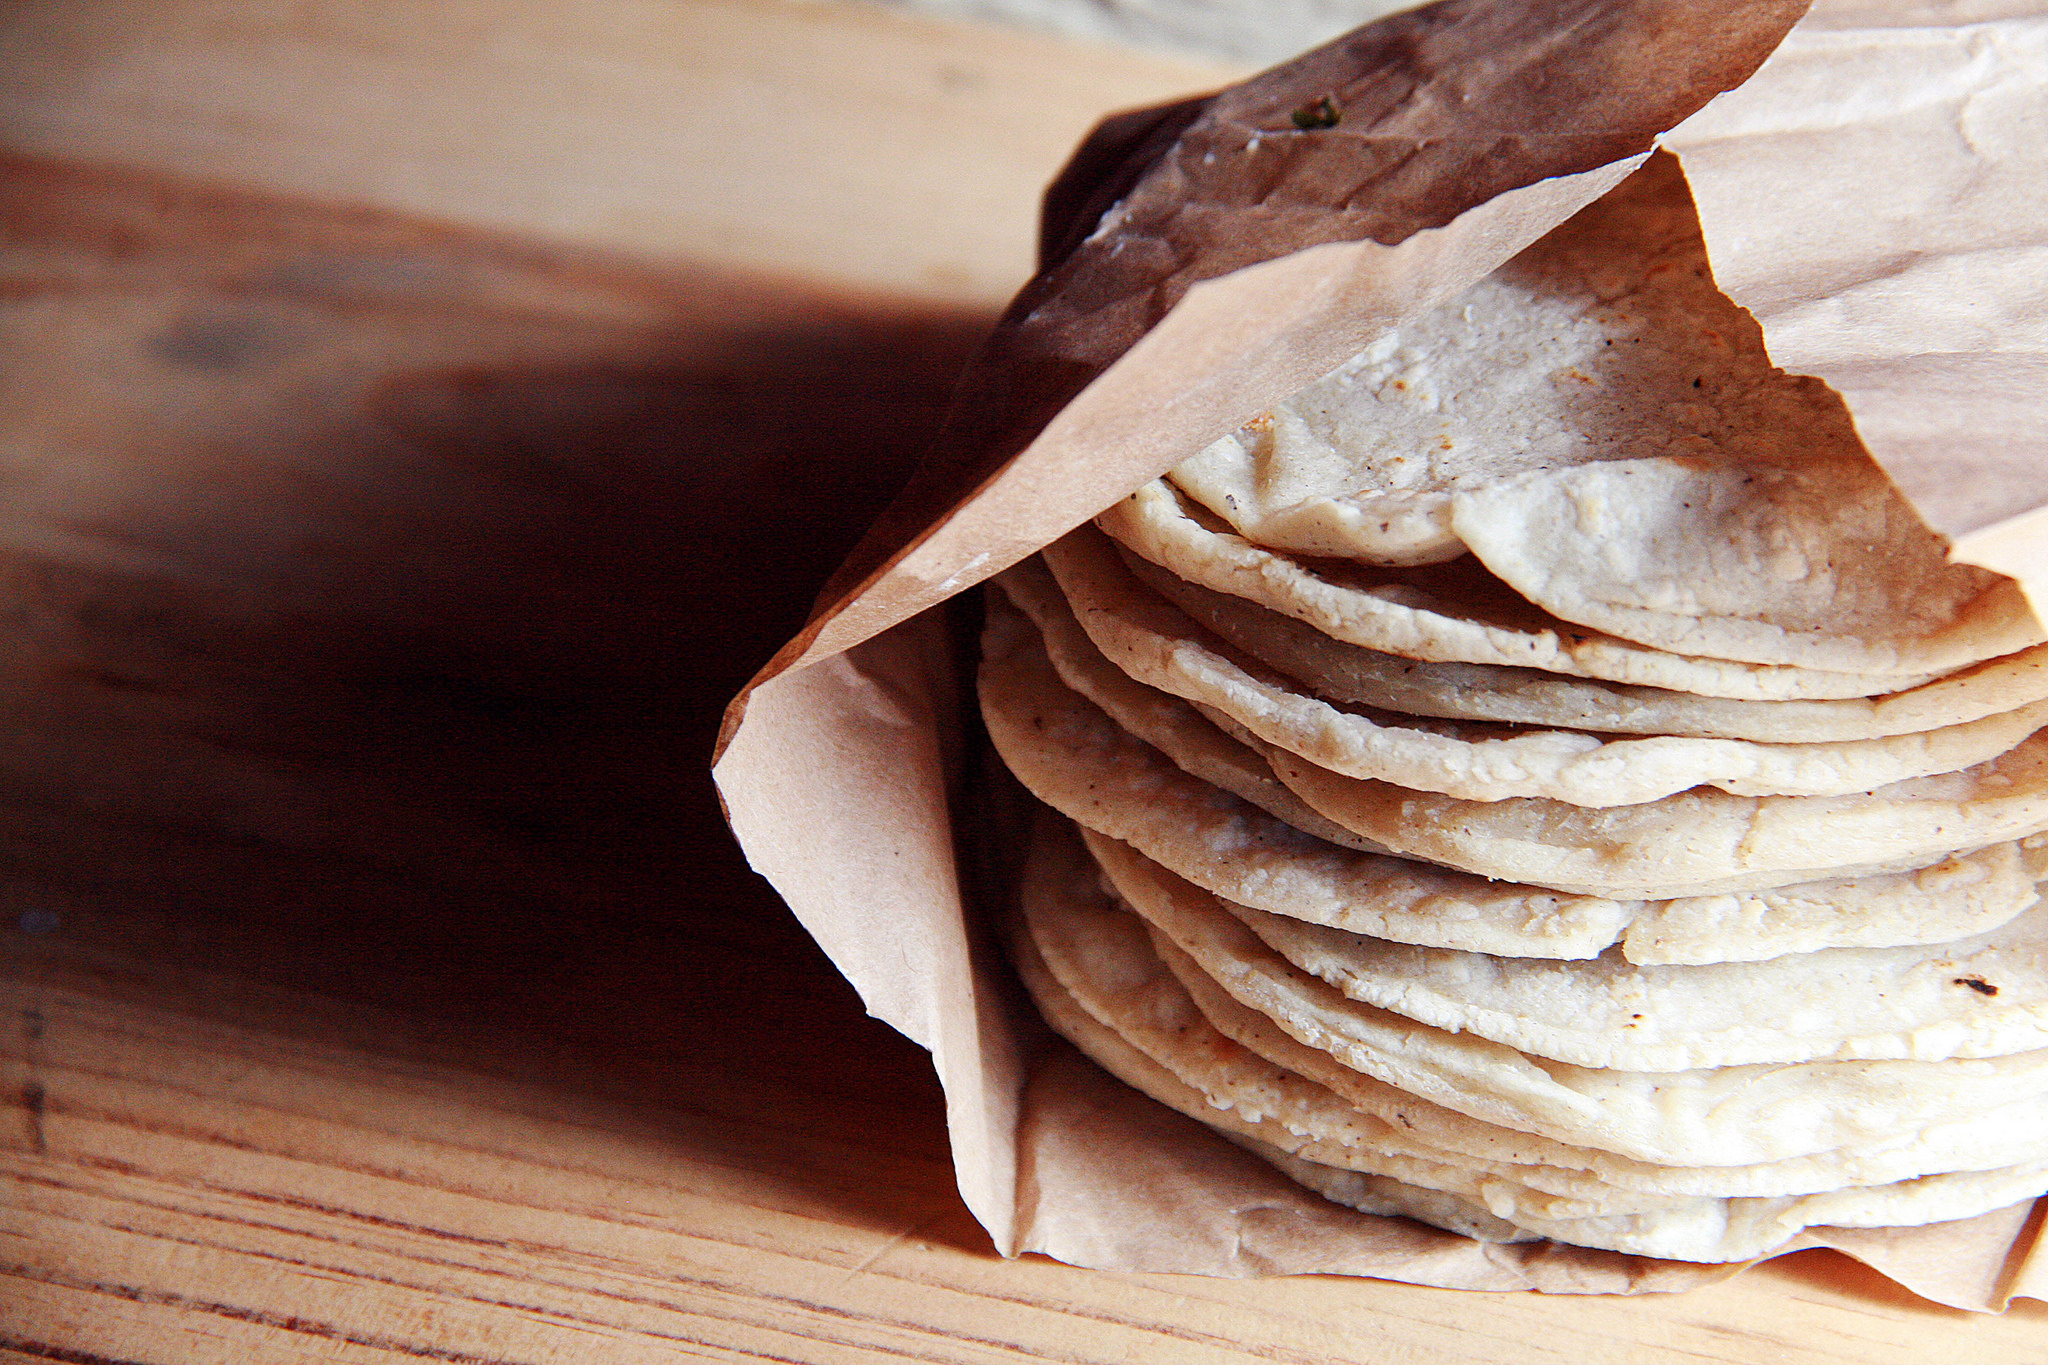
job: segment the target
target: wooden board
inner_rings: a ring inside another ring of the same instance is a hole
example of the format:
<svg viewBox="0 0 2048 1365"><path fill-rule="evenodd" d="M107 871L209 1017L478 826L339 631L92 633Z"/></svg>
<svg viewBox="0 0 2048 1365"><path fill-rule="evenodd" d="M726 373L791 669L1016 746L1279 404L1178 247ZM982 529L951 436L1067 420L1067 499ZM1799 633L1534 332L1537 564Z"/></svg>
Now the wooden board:
<svg viewBox="0 0 2048 1365"><path fill-rule="evenodd" d="M1235 77L1223 68L903 18L879 7L780 0L487 0L388 0L280 5L259 0L21 0L0 9L0 96L6 146L45 156L150 169L646 254L678 253L878 288L921 299L999 307L1030 271L1039 189L1101 114L1212 88Z"/></svg>
<svg viewBox="0 0 2048 1365"><path fill-rule="evenodd" d="M995 1255L952 1189L941 1100L922 1053L873 1020L728 842L703 767L720 704L800 617L809 593L915 458L987 317L985 291L1017 262L981 243L968 276L892 276L883 229L791 231L854 245L808 264L735 250L678 215L629 240L579 228L561 183L606 188L600 165L525 167L479 115L463 141L420 104L421 145L473 150L477 182L533 175L529 200L419 202L344 170L390 157L425 69L448 82L504 53L476 25L541 22L541 8L480 6L290 6L292 41L253 35L257 6L14 6L5 19L16 155L0 168L0 706L0 1360L94 1362L1028 1361L1867 1362L2048 1359L2048 1307L1983 1318L1933 1308L1838 1256L1808 1253L1685 1297L1610 1301L1460 1294L1358 1280L1229 1281L1101 1274ZM603 4L559 21L561 62L619 75L613 121L633 124L640 56L726 45L783 93L819 76L804 53L853 51L876 90L957 43L1025 72L1069 61L1059 48L828 7ZM1006 214L1021 211L1062 147L1046 135L1042 163L1005 172ZM980 154L978 132L927 149L929 184ZM334 78L291 89L229 78L241 62ZM212 72L199 111L164 94L185 62ZM754 206L817 189L733 179L725 192ZM351 122L308 92L343 87L379 117ZM1074 93L1048 116L1086 123Z"/></svg>

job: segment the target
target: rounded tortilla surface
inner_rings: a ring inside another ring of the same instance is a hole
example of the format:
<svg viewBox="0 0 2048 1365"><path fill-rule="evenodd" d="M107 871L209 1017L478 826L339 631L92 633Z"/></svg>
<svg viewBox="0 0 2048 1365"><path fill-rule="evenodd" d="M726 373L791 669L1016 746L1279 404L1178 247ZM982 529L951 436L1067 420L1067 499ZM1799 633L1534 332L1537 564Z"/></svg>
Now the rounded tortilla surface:
<svg viewBox="0 0 2048 1365"><path fill-rule="evenodd" d="M1819 461L1802 452L1789 467L1650 459L1532 472L1455 496L1452 526L1487 568L1531 601L1561 618L1676 653L1879 675L1951 671L2042 643L2044 632L2015 581L1974 566L1946 561L1946 544L1925 526L1873 462Z"/></svg>
<svg viewBox="0 0 2048 1365"><path fill-rule="evenodd" d="M1632 963L1686 965L1749 961L1834 948L1882 948L1943 943L1991 931L2039 903L2038 881L2048 878L2048 858L2028 841L2007 841L1905 872L1836 878L1753 891L1649 901L1625 931L1621 954Z"/></svg>
<svg viewBox="0 0 2048 1365"><path fill-rule="evenodd" d="M1656 453L1700 454L1744 446L1739 422L1841 439L1840 418L1805 384L1771 367L1747 317L1715 288L1684 176L1672 158L1657 155L1629 178L1464 291L1391 329L1341 366L1176 467L1173 482L1253 542L1292 552L1393 564L1435 563L1465 552L1449 521L1453 494L1523 472L1534 462L1575 464Z"/></svg>
<svg viewBox="0 0 2048 1365"><path fill-rule="evenodd" d="M1788 375L1771 363L1755 320L1715 287L1685 180L1675 159L1657 155L1621 185L1462 294L1382 335L1365 352L1177 468L1171 477L1251 541L1299 553L1412 565L1471 551L1497 576L1556 617L1681 654L1876 674L1946 671L2041 642L2043 634L2014 583L1982 569L1954 562L1862 447L1843 402L1818 379Z"/></svg>
<svg viewBox="0 0 2048 1365"><path fill-rule="evenodd" d="M1467 558L1437 569L1368 571L1332 561L1305 562L1204 523L1163 480L1155 480L1097 516L1096 524L1130 551L1186 580L1258 603L1305 622L1328 636L1373 650L1423 660L1534 668L1552 673L1729 698L1768 699L1864 697L1899 691L1933 680L1941 671L1886 676L1714 659L1672 653L1578 626L1537 609Z"/></svg>
<svg viewBox="0 0 2048 1365"><path fill-rule="evenodd" d="M1790 743L1868 739L1923 731L1973 721L2048 699L2048 645L2038 646L1903 691L1876 696L1810 700L1745 700L1573 678L1527 668L1422 661L1345 644L1279 612L1181 580L1121 550L1126 567L1204 626L1232 645L1328 699L1411 714L1629 734L1680 735Z"/></svg>
<svg viewBox="0 0 2048 1365"><path fill-rule="evenodd" d="M1201 889L1095 835L1089 846L1122 898L1180 950L1181 958L1161 953L1208 1015L1204 992L1217 990L1354 1071L1488 1123L1666 1166L1748 1166L1825 1153L1850 1165L1896 1144L1934 1139L1948 1151L2025 1152L2038 1142L2048 1105L2048 1050L1984 1059L1763 1064L1650 1073L1540 1061L1490 1040L1443 1030L1355 1001L1288 963Z"/></svg>
<svg viewBox="0 0 2048 1365"><path fill-rule="evenodd" d="M1640 966L1612 951L1593 961L1543 962L1396 944L1221 902L1286 960L1359 1001L1443 1028L1477 1034L1528 1053L1585 1066L1654 1071L1767 1062L1904 1058L1931 1061L2048 1048L2048 908L2039 907L1989 934L1929 948L1835 949L1752 962L1680 966Z"/></svg>
<svg viewBox="0 0 2048 1365"><path fill-rule="evenodd" d="M1825 877L1896 871L1937 861L1951 853L2029 836L2048 826L2048 733L2038 733L2007 753L1962 772L1912 779L1865 793L1828 797L1745 797L1703 788L1637 805L1597 810L1534 797L1478 803L1335 774L1271 746L1260 746L1276 774L1324 816L1398 854L1489 876L1589 894L1657 898L1788 886Z"/></svg>
<svg viewBox="0 0 2048 1365"><path fill-rule="evenodd" d="M992 609L980 683L983 713L992 738L1015 775L1039 798L1081 824L1132 844L1207 889L1257 907L1402 941L1532 957L1593 958L1619 939L1644 961L1723 961L1846 944L1880 946L1960 937L2009 920L2034 901L2033 880L2011 846L1999 846L1902 874L1821 881L1762 891L1649 901L1561 895L1540 888L1478 877L1317 838L1189 772L1235 742L1195 715L1160 737L1177 748L1172 757L1137 739L1057 676L1028 621ZM1217 765L1237 773L1265 761L1247 752Z"/></svg>
<svg viewBox="0 0 2048 1365"><path fill-rule="evenodd" d="M1140 682L1225 713L1258 738L1335 772L1478 801L1530 796L1598 807L1638 804L1704 785L1742 795L1842 795L1972 766L2013 748L2048 720L2048 700L1965 724L1909 735L1857 741L1793 744L1679 737L1614 738L1573 730L1532 730L1339 709L1233 652L1129 572L1104 538L1087 527L1043 552L1089 639L1112 661Z"/></svg>

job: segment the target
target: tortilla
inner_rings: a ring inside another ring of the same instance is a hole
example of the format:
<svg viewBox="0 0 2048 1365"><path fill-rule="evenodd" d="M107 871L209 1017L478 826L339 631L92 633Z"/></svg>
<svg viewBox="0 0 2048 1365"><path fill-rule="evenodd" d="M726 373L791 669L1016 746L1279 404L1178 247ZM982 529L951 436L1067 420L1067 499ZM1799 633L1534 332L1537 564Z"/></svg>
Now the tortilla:
<svg viewBox="0 0 2048 1365"><path fill-rule="evenodd" d="M1742 462L1703 467L1679 460L1624 461L1593 467L1537 471L1457 495L1452 514L1456 532L1493 573L1559 617L1674 652L1880 675L1948 672L2041 643L2045 633L2016 582L1987 570L1945 560L1946 544L1926 528L1875 464L1864 455L1853 468L1794 459L1782 468Z"/></svg>
<svg viewBox="0 0 2048 1365"><path fill-rule="evenodd" d="M1942 670L1885 676L1695 657L1650 647L1584 628L1541 611L1468 557L1430 570L1367 570L1334 561L1304 561L1251 543L1191 511L1164 480L1155 480L1099 514L1095 524L1134 553L1182 578L1271 608L1307 623L1330 637L1377 651L1423 660L1534 668L1552 673L1722 697L1759 700L1865 697L1900 691L1934 680Z"/></svg>
<svg viewBox="0 0 2048 1365"><path fill-rule="evenodd" d="M1184 581L1120 549L1126 567L1196 621L1232 646L1329 700L1424 716L1579 729L1612 734L1679 735L1786 743L1856 740L1919 732L1972 721L2048 699L2048 644L1996 659L1902 692L1839 699L1743 700L1560 676L1535 669L1416 660L1345 644L1279 612Z"/></svg>
<svg viewBox="0 0 2048 1365"><path fill-rule="evenodd" d="M1149 945L1141 921L1104 903L1086 907L1080 888L1025 883L1025 933L1012 936L1012 950L1031 994L1055 1029L1134 1087L1206 1124L1236 1134L1255 1135L1326 1164L1389 1175L1409 1183L1495 1200L1508 1209L1557 1218L1649 1209L1685 1201L1687 1197L1611 1185L1586 1172L1474 1159L1440 1149L1397 1121L1349 1107L1326 1088L1244 1049L1210 1027Z"/></svg>
<svg viewBox="0 0 2048 1365"><path fill-rule="evenodd" d="M2048 1100L2048 1049L1986 1059L1847 1061L1744 1065L1652 1073L1534 1060L1517 1050L1470 1034L1453 1033L1357 1002L1291 965L1200 889L1153 863L1121 856L1113 843L1095 835L1087 842L1120 896L1180 951L1160 953L1212 1020L1205 994L1221 990L1239 1005L1264 1016L1298 1042L1330 1054L1339 1064L1456 1112L1496 1125L1666 1166L1746 1166L1826 1153L1852 1165L1894 1145L1937 1138L1952 1149L2012 1152L2036 1143Z"/></svg>
<svg viewBox="0 0 2048 1365"><path fill-rule="evenodd" d="M1753 321L1715 290L1682 174L1660 154L1627 184L1462 297L1383 336L1335 372L1104 513L1068 540L1008 576L990 620L980 694L991 739L1026 786L1081 824L1102 883L1068 843L1051 856L1065 890L1027 886L1018 963L1048 1019L1113 1072L1335 1199L1508 1241L1534 1233L1625 1253L1728 1262L1772 1253L1809 1225L1894 1226L1974 1216L2048 1187L2048 915L2036 888L2048 851L2048 636L2009 579L1952 563L1866 454L1832 390L1772 367Z"/></svg>
<svg viewBox="0 0 2048 1365"><path fill-rule="evenodd" d="M1744 447L1728 430L1743 420L1817 432L1829 446L1854 445L1845 423L1804 384L1772 368L1749 320L1714 287L1683 173L1669 155L1655 155L1629 178L1461 293L1399 324L1325 376L1174 468L1173 482L1252 542L1295 553L1395 565L1444 561L1466 552L1450 523L1455 494L1524 472L1535 462L1575 464L1660 454L1698 454Z"/></svg>
<svg viewBox="0 0 2048 1365"><path fill-rule="evenodd" d="M1108 1070L1151 1096L1257 1150L1276 1149L1320 1168L1437 1192L1508 1225L1584 1245L1639 1254L1712 1261L1745 1259L1763 1253L1812 1223L1897 1223L1964 1217L2005 1205L2048 1184L2048 1165L2034 1163L1768 1199L1647 1195L1561 1172L1548 1172L1584 1189L1586 1198L1551 1193L1516 1178L1536 1173L1530 1168L1436 1160L1372 1142L1350 1144L1320 1139L1285 1120L1334 1100L1305 1079L1280 1071L1224 1079L1225 1097L1207 1096L1088 1011L1039 954L1036 916L1032 932L1013 936L1019 971L1050 1022ZM1144 996L1153 979L1120 960L1089 973L1112 996ZM1114 1011L1136 1025L1139 1036L1157 1043L1186 1018L1149 1024L1125 1006ZM1261 1065L1219 1037L1217 1065L1261 1071ZM1442 1201L1367 1206L1401 1212L1444 1208ZM1350 1184L1302 1170L1312 1188L1342 1190ZM1245 1094L1263 1095L1277 1113L1245 1107ZM1452 1226L1478 1226L1497 1236L1501 1230L1461 1214ZM1065 960L1086 972L1093 944ZM1369 1120L1369 1132L1386 1128Z"/></svg>
<svg viewBox="0 0 2048 1365"><path fill-rule="evenodd" d="M1590 958L1619 941L1645 961L1739 961L1817 947L1943 941L2002 924L2034 903L2033 879L2010 843L1892 875L1843 878L1743 894L1652 901L1569 895L1385 855L1375 847L1345 847L1314 837L1186 771L1165 754L1136 739L1058 678L1027 622L992 612L980 678L983 718L1005 763L1033 794L1079 823L1127 842L1206 888L1244 904L1399 941L1529 957ZM1192 727L1168 738L1198 752L1236 743L1197 717L1208 737Z"/></svg>
<svg viewBox="0 0 2048 1365"><path fill-rule="evenodd" d="M1136 680L1225 714L1256 737L1335 772L1478 801L1530 796L1598 807L1638 804L1704 785L1741 795L1842 795L1968 767L2003 754L2048 722L2048 700L1965 724L1909 735L1866 740L1791 745L1680 737L1617 739L1574 730L1528 730L1475 722L1431 721L1384 711L1338 708L1237 654L1137 579L1099 534L1086 529L1045 549L1044 556L1093 645Z"/></svg>
<svg viewBox="0 0 2048 1365"><path fill-rule="evenodd" d="M1327 1054L1294 1041L1265 1019L1224 998L1218 1019L1215 993L1199 1005L1163 958L1182 954L1169 943L1157 948L1142 920L1104 891L1099 870L1068 826L1047 814L1035 831L1021 899L1035 961L1041 960L1062 991L1099 1023L1204 1096L1208 1104L1253 1119L1270 1118L1324 1146L1368 1146L1439 1162L1462 1164L1548 1193L1614 1201L1623 1193L1665 1197L1768 1197L1901 1180L1948 1169L1996 1167L2034 1156L2030 1142L2008 1152L1965 1141L1952 1128L1933 1142L1919 1139L1842 1159L1832 1153L1750 1166L1698 1167L1656 1165L1480 1122L1344 1068Z"/></svg>
<svg viewBox="0 0 2048 1365"><path fill-rule="evenodd" d="M1447 559L1466 549L1530 601L1563 619L1681 654L1873 674L1941 672L2041 642L2042 632L2014 583L1980 568L1948 562L1944 548L1862 448L1842 401L1819 380L1789 375L1772 365L1755 321L1715 287L1687 187L1675 157L1654 155L1624 183L1456 298L1388 332L1329 375L1175 469L1172 478L1253 542L1298 553L1404 565Z"/></svg>
<svg viewBox="0 0 2048 1365"><path fill-rule="evenodd" d="M1592 961L1556 962L1422 948L1331 929L1219 900L1219 904L1295 966L1339 989L1345 996L1422 1022L1499 1041L1526 1053L1587 1066L1656 1071L1764 1062L1898 1058L1980 1057L2048 1047L2048 907L2038 907L1992 933L1937 946L1878 949L1840 948L1743 963L1642 967L1613 950Z"/></svg>
<svg viewBox="0 0 2048 1365"><path fill-rule="evenodd" d="M1063 683L1100 708L1124 731L1161 753L1188 774L1236 796L1299 831L1342 846L1382 853L1376 846L1320 815L1274 776L1269 765L1258 754L1222 733L1187 702L1131 680L1089 644L1042 561L1033 557L994 579L1002 597L991 598L987 629L993 635L1016 630L1004 614L1020 608L1040 634L1045 653ZM1023 636L1015 646L999 646L991 653L1033 648Z"/></svg>
<svg viewBox="0 0 2048 1365"><path fill-rule="evenodd" d="M1239 1003L1159 930L1152 930L1154 954L1166 963L1208 1023L1220 1033L1283 1068L1321 1083L1353 1107L1392 1112L1396 1121L1416 1128L1445 1150L1468 1152L1485 1160L1592 1172L1604 1181L1623 1187L1722 1197L1772 1197L1859 1184L1881 1184L1949 1170L1988 1169L2030 1160L2038 1156L2038 1129L2027 1115L2048 1115L2048 1097L2023 1100L1988 1132L1969 1119L1934 1124L1902 1139L1749 1164L1716 1166L1665 1164L1566 1142L1484 1121L1426 1101L1346 1067L1332 1054L1294 1039L1270 1018Z"/></svg>
<svg viewBox="0 0 2048 1365"><path fill-rule="evenodd" d="M1629 925L1621 944L1623 958L1632 963L1681 965L1763 960L1786 954L1850 947L1882 948L1939 944L1991 931L2039 903L2038 882L2048 878L2048 861L2033 835L2027 840L2001 843L1908 872L1833 879L1754 891L1650 901Z"/></svg>
<svg viewBox="0 0 2048 1365"><path fill-rule="evenodd" d="M1118 727L1102 711L1060 683L1037 641L990 633L979 676L983 716L991 739L1011 772L1039 799L1077 822L1136 845L1237 899L1391 937L1545 956L1593 956L1620 937L1629 915L1623 905L1597 897L1558 895L1318 840L1188 773Z"/></svg>
<svg viewBox="0 0 2048 1365"><path fill-rule="evenodd" d="M2025 837L2048 825L2048 733L2039 733L1999 758L1958 773L1912 779L1865 793L1831 797L1744 797L1702 788L1638 805L1595 810L1536 797L1479 803L1338 775L1271 746L1261 748L1277 775L1323 815L1395 853L1483 875L1591 895L1662 898L1787 886L1828 877L1895 871L1939 860L1950 853Z"/></svg>
<svg viewBox="0 0 2048 1365"><path fill-rule="evenodd" d="M2048 1181L2048 1165L2033 1163L1993 1171L1936 1175L1888 1186L1864 1187L1771 1200L1699 1201L1688 1208L1617 1217L1555 1220L1524 1214L1513 1224L1523 1231L1566 1243L1663 1258L1719 1262L1747 1261L1772 1256L1808 1227L1904 1227L1951 1221L1991 1212L2037 1196ZM1484 1211L1450 1193L1432 1192L1418 1199L1388 1188L1387 1178L1327 1167L1273 1147L1268 1157L1279 1169L1331 1200L1369 1212L1396 1212L1454 1229ZM1481 1240L1508 1240L1472 1233Z"/></svg>
<svg viewBox="0 0 2048 1365"><path fill-rule="evenodd" d="M1405 1184L1441 1191L1499 1207L1503 1217L1574 1219L1601 1216L1601 1204L1550 1193L1488 1171L1373 1145L1350 1146L1309 1136L1290 1127L1283 1118L1232 1102L1217 1103L1082 1008L1038 955L1028 935L1013 935L1012 954L1020 975L1047 1022L1106 1071L1150 1097L1234 1139L1248 1138L1328 1166L1394 1178ZM1312 1090L1311 1084L1275 1071L1256 1081L1243 1077L1228 1090L1262 1089L1270 1094ZM1614 1202L1637 1214L1639 1203L1655 1210L1694 1202L1616 1192ZM1294 1107L1288 1098L1276 1099L1283 1113Z"/></svg>

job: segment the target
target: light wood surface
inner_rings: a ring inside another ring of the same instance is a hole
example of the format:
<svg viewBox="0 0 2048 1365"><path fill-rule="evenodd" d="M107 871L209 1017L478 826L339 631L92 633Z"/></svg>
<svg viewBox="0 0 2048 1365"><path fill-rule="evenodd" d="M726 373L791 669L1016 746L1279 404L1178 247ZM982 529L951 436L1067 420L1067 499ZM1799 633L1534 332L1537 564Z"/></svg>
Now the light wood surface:
<svg viewBox="0 0 2048 1365"><path fill-rule="evenodd" d="M1235 77L1225 68L903 18L883 7L776 0L377 0L283 5L264 0L19 0L0 9L0 103L9 147L46 156L143 167L336 202L360 203L642 254L688 253L752 267L867 285L922 299L1000 307L1031 269L1038 189L1101 114L1212 88Z"/></svg>
<svg viewBox="0 0 2048 1365"><path fill-rule="evenodd" d="M721 702L800 618L807 596L913 461L1029 234L890 246L901 203L840 205L908 177L950 201L918 221L1014 226L1090 109L1171 91L1156 65L822 5L518 5L454 6L248 6L15 5L4 17L10 158L0 187L0 981L0 1360L81 1362L862 1360L1477 1363L2030 1361L2048 1359L2048 1307L1979 1317L1933 1308L1837 1255L1810 1252L1686 1296L1619 1301L1463 1294L1331 1277L1258 1282L1102 1274L995 1255L952 1189L940 1098L922 1053L874 1021L727 841L703 767ZM848 178L828 194L776 155L716 163L722 207L688 212L622 149L702 136L707 78L655 80L667 53L846 120ZM991 109L917 127L920 170L887 162L900 125L856 118L858 87L888 93L964 49L983 55ZM581 119L521 80L545 31L555 67L610 84L604 147L579 161ZM764 244L719 236L782 202L802 209ZM952 170L992 157L991 188Z"/></svg>

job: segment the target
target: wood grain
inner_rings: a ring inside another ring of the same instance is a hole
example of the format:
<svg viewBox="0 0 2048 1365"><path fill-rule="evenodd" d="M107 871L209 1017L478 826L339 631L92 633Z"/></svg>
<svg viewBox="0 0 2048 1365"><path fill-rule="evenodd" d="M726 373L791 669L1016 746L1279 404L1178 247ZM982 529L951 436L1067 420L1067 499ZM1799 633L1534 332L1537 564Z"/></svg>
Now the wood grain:
<svg viewBox="0 0 2048 1365"><path fill-rule="evenodd" d="M914 461L988 315L976 300L1013 263L985 241L967 283L885 275L876 238L793 279L737 265L681 220L579 246L548 163L529 201L487 201L459 227L389 211L469 204L476 187L394 206L367 167L406 124L390 109L361 128L328 108L269 123L255 78L179 107L155 80L198 51L279 73L449 72L501 58L455 18L543 21L537 6L427 7L292 6L282 48L253 6L12 6L7 87L43 152L90 151L100 170L16 155L0 171L0 923L0 1361L131 1362L1139 1361L1208 1362L1857 1362L2048 1359L2048 1308L1982 1318L1932 1308L1838 1255L1808 1253L1685 1297L1605 1301L1463 1294L1328 1277L1256 1282L1107 1274L996 1256L953 1192L940 1097L922 1053L873 1020L727 840L703 766L722 701L800 618L809 594ZM777 44L778 25L810 24L814 45L874 26L926 57L956 38L842 10L676 3L663 42L686 45L733 23L759 79L788 90L816 46ZM654 13L608 0L550 22L588 36ZM1046 48L980 37L1021 72L1043 68ZM973 155L982 131L958 126L935 166ZM318 203L223 187L241 177ZM649 262L687 239L695 262Z"/></svg>
<svg viewBox="0 0 2048 1365"><path fill-rule="evenodd" d="M1030 272L1039 191L1081 136L1105 112L1214 88L1236 77L1230 68L902 17L875 6L782 0L617 0L567 5L541 0L391 0L283 6L258 0L20 0L0 9L0 135L12 150L88 163L152 169L339 203L364 204L635 253L692 255L772 271L819 275L928 300L1000 306Z"/></svg>

